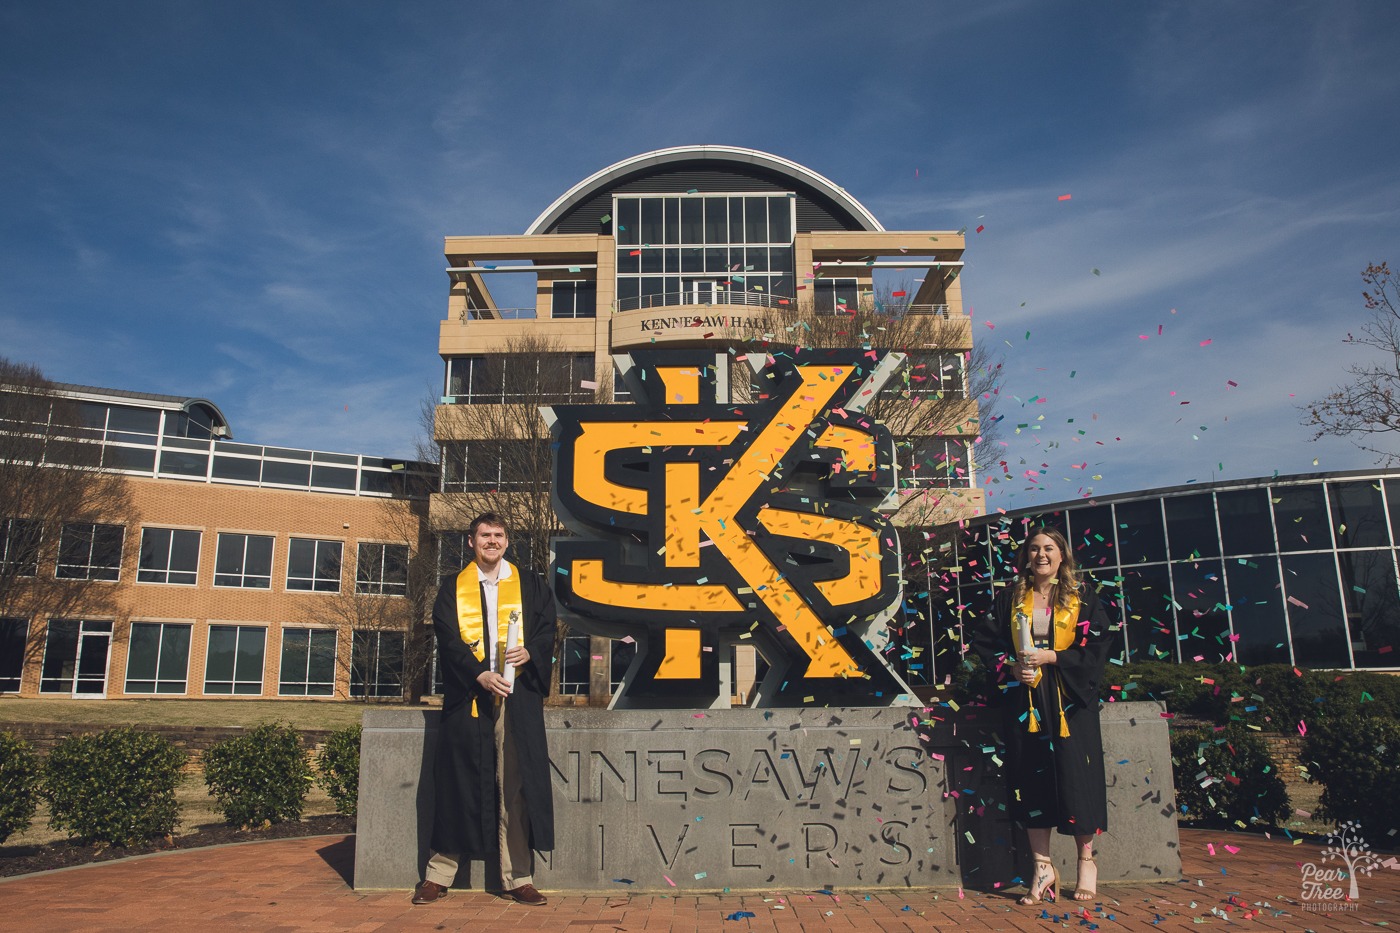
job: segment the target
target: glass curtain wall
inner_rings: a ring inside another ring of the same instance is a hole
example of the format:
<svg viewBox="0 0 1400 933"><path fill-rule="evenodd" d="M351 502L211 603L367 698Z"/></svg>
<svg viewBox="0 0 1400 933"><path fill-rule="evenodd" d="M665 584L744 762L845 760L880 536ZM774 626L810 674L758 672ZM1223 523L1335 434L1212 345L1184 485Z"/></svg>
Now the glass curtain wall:
<svg viewBox="0 0 1400 933"><path fill-rule="evenodd" d="M941 629L950 635L951 647L933 655L933 677L952 672L961 659L956 637L966 623L990 611L996 584L1011 580L1015 549L1029 528L1045 523L1064 531L1084 572L1093 580L1118 632L1117 661L1233 662L1248 665L1283 663L1319 668L1400 668L1400 583L1397 573L1400 523L1400 478L1377 476L1241 486L1073 506L1038 514L983 519L956 534L941 580L929 590L929 620L935 645Z"/></svg>
<svg viewBox="0 0 1400 933"><path fill-rule="evenodd" d="M794 254L795 194L740 195L698 194L678 195L616 195L614 200L617 246L617 311L685 304L785 304L795 299Z"/></svg>

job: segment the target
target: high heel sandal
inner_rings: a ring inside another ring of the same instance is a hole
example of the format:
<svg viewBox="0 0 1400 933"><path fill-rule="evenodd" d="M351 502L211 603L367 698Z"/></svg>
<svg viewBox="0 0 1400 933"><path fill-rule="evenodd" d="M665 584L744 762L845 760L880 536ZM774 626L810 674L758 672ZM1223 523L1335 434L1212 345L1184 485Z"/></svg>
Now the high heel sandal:
<svg viewBox="0 0 1400 933"><path fill-rule="evenodd" d="M1059 881L1058 872L1049 858L1035 857L1036 867L1028 893L1019 898L1018 903L1024 906L1031 906L1039 904L1044 900L1054 901L1059 887ZM1048 868L1049 876L1037 890L1037 883L1043 876L1041 865Z"/></svg>
<svg viewBox="0 0 1400 933"><path fill-rule="evenodd" d="M1094 857L1082 857L1078 859L1079 864L1078 868L1079 878L1082 878L1083 865L1087 863L1094 866L1094 876L1093 887L1086 889L1078 878L1072 900L1083 902L1096 899L1097 867Z"/></svg>

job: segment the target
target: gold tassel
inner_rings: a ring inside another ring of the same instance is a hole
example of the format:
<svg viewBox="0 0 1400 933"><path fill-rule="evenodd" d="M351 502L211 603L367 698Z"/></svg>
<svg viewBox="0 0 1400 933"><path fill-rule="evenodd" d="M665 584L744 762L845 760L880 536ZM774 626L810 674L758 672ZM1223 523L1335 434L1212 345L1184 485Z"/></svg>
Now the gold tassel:
<svg viewBox="0 0 1400 933"><path fill-rule="evenodd" d="M470 712L471 718L478 718L477 700L474 696L471 701L471 707Z"/></svg>
<svg viewBox="0 0 1400 933"><path fill-rule="evenodd" d="M1028 700L1029 704L1028 717L1028 732L1033 733L1038 733L1041 729L1036 711L1033 706L1033 698Z"/></svg>
<svg viewBox="0 0 1400 933"><path fill-rule="evenodd" d="M1062 685L1058 685L1057 690L1058 702L1060 714L1060 737L1062 738L1071 736L1067 721L1067 715L1064 710Z"/></svg>

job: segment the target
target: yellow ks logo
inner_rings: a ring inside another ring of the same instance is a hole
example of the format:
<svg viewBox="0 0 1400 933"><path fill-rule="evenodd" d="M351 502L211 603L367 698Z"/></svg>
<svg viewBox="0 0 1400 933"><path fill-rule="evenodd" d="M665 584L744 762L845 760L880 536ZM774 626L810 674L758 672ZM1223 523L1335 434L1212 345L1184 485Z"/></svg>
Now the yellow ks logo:
<svg viewBox="0 0 1400 933"><path fill-rule="evenodd" d="M639 651L619 693L621 706L723 705L730 644L753 643L769 666L755 705L833 702L849 706L907 702L910 691L882 657L888 622L901 596L898 538L880 510L893 505L896 485L893 441L889 431L861 411L904 357L879 351L798 351L770 358L753 377L750 403L729 404L729 355L697 352L639 353L618 359L636 405L568 405L544 409L556 442L554 473L555 506L574 536L555 541L554 587L574 626L597 635L635 638Z"/></svg>

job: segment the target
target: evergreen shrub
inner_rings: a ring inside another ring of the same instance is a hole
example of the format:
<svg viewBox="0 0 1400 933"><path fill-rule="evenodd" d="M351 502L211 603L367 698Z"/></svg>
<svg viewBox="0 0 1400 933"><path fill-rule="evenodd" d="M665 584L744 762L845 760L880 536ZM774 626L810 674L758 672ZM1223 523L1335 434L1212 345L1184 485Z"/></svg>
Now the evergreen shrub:
<svg viewBox="0 0 1400 933"><path fill-rule="evenodd" d="M30 745L21 739L7 732L0 732L0 844L4 843L10 836L28 830L37 807L40 772L40 765Z"/></svg>
<svg viewBox="0 0 1400 933"><path fill-rule="evenodd" d="M55 746L44 763L41 792L50 809L50 825L84 841L126 846L173 832L179 820L179 806L175 793L188 755L161 735L123 727L88 735L68 736Z"/></svg>
<svg viewBox="0 0 1400 933"><path fill-rule="evenodd" d="M317 781L334 802L338 813L353 818L357 812L358 780L362 726L355 725L333 732L319 752L316 759Z"/></svg>
<svg viewBox="0 0 1400 933"><path fill-rule="evenodd" d="M1308 728L1301 756L1311 781L1323 784L1320 806L1313 816L1338 824L1355 820L1363 836L1373 846L1394 846L1400 843L1400 723L1388 716L1354 714L1320 719Z"/></svg>
<svg viewBox="0 0 1400 933"><path fill-rule="evenodd" d="M203 762L206 782L215 800L215 805L229 825L248 828L300 820L306 795L312 783L312 773L298 733L291 724L261 723L243 735L222 741L206 751Z"/></svg>
<svg viewBox="0 0 1400 933"><path fill-rule="evenodd" d="M1171 736L1173 772L1177 806L1183 820L1206 825L1243 828L1251 824L1279 825L1290 813L1289 799L1277 765L1262 738L1241 724L1233 723L1220 729L1208 728L1174 731Z"/></svg>

